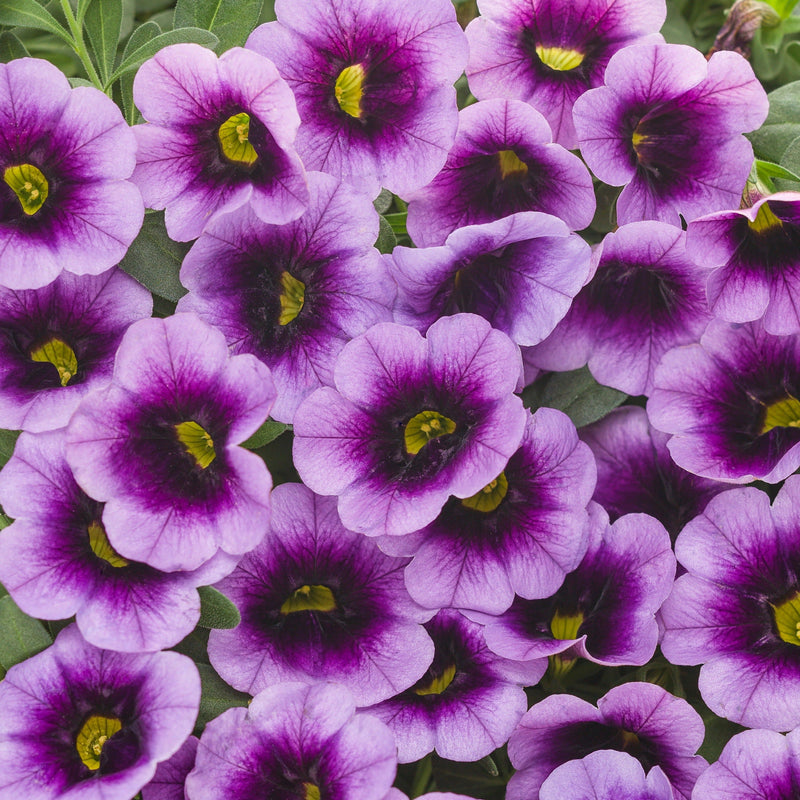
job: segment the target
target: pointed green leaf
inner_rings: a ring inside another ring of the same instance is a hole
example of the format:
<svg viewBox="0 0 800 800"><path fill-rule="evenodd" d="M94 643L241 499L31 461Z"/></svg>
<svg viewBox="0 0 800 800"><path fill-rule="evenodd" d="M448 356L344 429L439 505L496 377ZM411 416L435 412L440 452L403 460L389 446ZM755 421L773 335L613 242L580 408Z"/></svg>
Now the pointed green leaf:
<svg viewBox="0 0 800 800"><path fill-rule="evenodd" d="M122 0L92 0L85 13L84 27L95 55L95 60L102 81L106 85L110 73L113 68L122 25L123 11L123 5Z"/></svg>
<svg viewBox="0 0 800 800"><path fill-rule="evenodd" d="M201 602L201 614L198 625L205 628L216 629L228 629L235 628L241 621L240 613L237 607L222 593L210 586L205 586L198 589Z"/></svg>
<svg viewBox="0 0 800 800"><path fill-rule="evenodd" d="M770 106L768 116L761 128L746 135L752 143L757 157L775 163L784 164L783 156L788 147L800 134L800 81L795 81L770 92L768 96Z"/></svg>
<svg viewBox="0 0 800 800"><path fill-rule="evenodd" d="M379 219L380 224L378 237L374 247L384 254L387 254L392 252L397 243L397 239L390 223L381 215Z"/></svg>
<svg viewBox="0 0 800 800"><path fill-rule="evenodd" d="M122 61L124 62L129 55L161 34L161 29L158 24L152 21L147 21L135 29L130 36L123 52ZM136 110L133 99L133 82L136 74L133 69L120 76L120 88L125 118L129 125L136 124Z"/></svg>
<svg viewBox="0 0 800 800"><path fill-rule="evenodd" d="M45 31L57 35L67 43L72 44L72 38L66 29L44 7L34 0L1 0L0 5L0 25L27 27Z"/></svg>
<svg viewBox="0 0 800 800"><path fill-rule="evenodd" d="M10 32L5 32L0 35L0 62L7 63L15 59L22 58L30 55L22 41L14 34Z"/></svg>
<svg viewBox="0 0 800 800"><path fill-rule="evenodd" d="M0 468L7 463L13 453L20 431L4 430L0 430Z"/></svg>
<svg viewBox="0 0 800 800"><path fill-rule="evenodd" d="M0 598L0 664L6 670L45 649L52 644L52 640L42 623L21 611L10 596L6 595Z"/></svg>
<svg viewBox="0 0 800 800"><path fill-rule="evenodd" d="M779 164L767 161L756 159L755 164L759 177L772 179L777 178L800 182L800 177L794 172Z"/></svg>
<svg viewBox="0 0 800 800"><path fill-rule="evenodd" d="M211 666L201 663L196 665L200 674L201 684L201 697L198 718L194 731L199 735L207 723L229 709L235 707L246 707L251 699L249 695L234 689L221 678Z"/></svg>
<svg viewBox="0 0 800 800"><path fill-rule="evenodd" d="M276 439L287 430L289 429L289 425L268 418L255 433L241 445L250 450L256 450L268 444Z"/></svg>
<svg viewBox="0 0 800 800"><path fill-rule="evenodd" d="M264 0L178 0L175 9L174 28L195 27L210 31L217 35L219 43L216 49L219 54L235 46L242 46L251 32L258 23Z"/></svg>

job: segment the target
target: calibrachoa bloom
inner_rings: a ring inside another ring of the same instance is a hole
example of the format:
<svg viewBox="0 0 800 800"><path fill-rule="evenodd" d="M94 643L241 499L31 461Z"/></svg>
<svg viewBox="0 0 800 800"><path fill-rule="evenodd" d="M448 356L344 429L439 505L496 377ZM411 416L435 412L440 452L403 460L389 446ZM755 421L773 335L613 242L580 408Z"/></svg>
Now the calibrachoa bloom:
<svg viewBox="0 0 800 800"><path fill-rule="evenodd" d="M546 337L567 312L573 299L590 276L590 247L576 234L572 233L563 221L549 214L534 212L521 212L493 222L461 228L449 234L443 247L421 248L396 247L386 258L399 289L393 316L396 321L416 327L423 332L440 316L461 312L478 313L520 345L535 345Z"/></svg>
<svg viewBox="0 0 800 800"><path fill-rule="evenodd" d="M782 480L800 467L800 334L778 337L765 332L760 322L733 325L716 320L710 324L699 343L674 349L666 353L656 371L653 392L647 404L648 416L655 427L672 435L668 443L671 456L679 466L698 475L721 481L744 483L759 479L772 483Z"/></svg>
<svg viewBox="0 0 800 800"><path fill-rule="evenodd" d="M675 664L703 664L698 684L705 703L717 714L747 726L786 731L800 725L800 521L800 476L789 477L771 505L767 494L752 487L734 489L711 500L703 513L684 528L676 543L676 554L688 573L677 580L672 593L660 612L665 630L661 645L665 656Z"/></svg>
<svg viewBox="0 0 800 800"><path fill-rule="evenodd" d="M79 274L100 274L120 261L142 225L144 208L139 191L129 180L135 164L136 141L114 101L92 87L71 88L62 71L42 60L24 58L0 65L0 226L0 284L14 289L38 288L52 281L62 270Z"/></svg>
<svg viewBox="0 0 800 800"><path fill-rule="evenodd" d="M298 217L307 205L308 193L303 166L293 146L299 121L292 93L269 60L243 48L232 48L218 58L212 51L194 44L177 44L164 48L139 68L133 85L135 103L148 123L134 127L138 147L136 168L133 176L149 208L166 209L165 221L170 238L182 241L195 239L214 218L247 204L265 222L284 223Z"/></svg>
<svg viewBox="0 0 800 800"><path fill-rule="evenodd" d="M653 656L658 640L658 628L655 615L672 589L676 564L668 534L659 522L645 514L630 514L620 518L610 527L603 508L591 503L588 549L578 568L568 574L556 592L547 599L527 600L517 597L507 612L498 617L469 614L486 625L486 642L492 650L507 658L526 660L553 656L555 671L568 670L579 656L604 665L644 664Z"/></svg>
<svg viewBox="0 0 800 800"><path fill-rule="evenodd" d="M547 340L528 353L528 358L544 369L564 371L587 365L597 381L632 395L651 394L655 369L662 355L673 346L697 342L711 318L706 305L703 277L686 252L686 234L677 227L660 222L644 221L622 226L606 236L594 254L596 269L591 281L578 294L566 315Z"/></svg>
<svg viewBox="0 0 800 800"><path fill-rule="evenodd" d="M386 722L394 734L400 764L416 761L435 749L443 758L459 761L476 761L504 744L524 713L528 703L522 686L537 684L546 669L546 660L521 664L498 657L486 647L481 626L469 620L457 611L444 609L425 625L434 641L436 652L428 672L411 688L366 710Z"/></svg>
<svg viewBox="0 0 800 800"><path fill-rule="evenodd" d="M294 92L302 121L297 138L297 147L306 167L350 180L375 197L381 185L402 196L428 182L443 165L457 128L456 98L453 83L463 71L467 58L467 43L449 0L410 0L389 6L370 0L276 0L275 7L276 21L260 26L250 35L246 46L272 59Z"/></svg>
<svg viewBox="0 0 800 800"><path fill-rule="evenodd" d="M380 323L346 345L333 368L336 388L324 387L315 391L301 405L294 418L294 460L302 480L316 493L339 496L338 509L345 527L370 535L411 533L433 521L450 495L463 499L471 497L497 477L521 442L527 413L514 393L522 369L519 349L505 334L493 329L485 319L466 313L438 319L430 328L425 339L414 329L391 323Z"/></svg>
<svg viewBox="0 0 800 800"><path fill-rule="evenodd" d="M614 186L625 186L617 202L617 219L620 224L651 218L678 225L680 213L687 221L711 212L737 207L753 161L752 147L742 134L760 127L769 110L766 94L747 61L736 52L722 51L714 53L708 61L697 49L680 44L650 44L628 46L611 57L604 75L605 86L589 90L574 102L574 120L582 156L599 180Z"/></svg>
<svg viewBox="0 0 800 800"><path fill-rule="evenodd" d="M521 101L483 100L459 112L459 130L444 166L432 181L408 197L408 231L416 246L427 247L443 244L448 234L460 227L492 221L520 211L537 211L552 214L562 219L570 229L579 230L589 225L595 211L595 199L590 174L580 159L553 141L549 125L539 112Z"/></svg>
<svg viewBox="0 0 800 800"><path fill-rule="evenodd" d="M184 786L186 777L193 768L199 741L196 737L190 736L176 753L169 759L158 764L154 777L141 791L142 800L185 800L185 793Z"/></svg>
<svg viewBox="0 0 800 800"><path fill-rule="evenodd" d="M0 685L0 799L5 800L128 800L152 778L158 763L171 757L188 737L197 716L200 698L200 679L192 660L178 653L126 654L102 650L86 643L74 625L62 631L49 649L11 668Z"/></svg>
<svg viewBox="0 0 800 800"><path fill-rule="evenodd" d="M797 192L781 192L758 200L751 208L718 212L693 221L687 229L687 251L701 269L710 270L707 279L708 302L715 315L729 322L745 322L763 318L764 328L770 333L782 335L800 332L800 196Z"/></svg>
<svg viewBox="0 0 800 800"><path fill-rule="evenodd" d="M272 417L290 423L298 405L313 389L333 383L333 363L345 343L377 322L391 320L390 306L396 290L374 245L379 231L378 215L369 199L328 175L312 172L308 176L311 198L308 208L298 220L282 225L269 225L259 220L253 212L245 208L211 223L184 259L180 275L189 292L178 304L178 310L193 310L224 333L234 353L250 352L269 365L278 391Z"/></svg>
<svg viewBox="0 0 800 800"><path fill-rule="evenodd" d="M588 89L602 85L603 74L610 58L617 50L658 32L666 18L666 5L663 0L479 0L480 15L465 29L470 45L470 57L467 70L470 88L475 96L482 100L492 97L514 98L528 102L544 114L553 130L555 140L570 150L578 147L571 113L575 99Z"/></svg>
<svg viewBox="0 0 800 800"><path fill-rule="evenodd" d="M110 545L103 524L103 505L87 496L77 485L64 457L64 430L37 434L23 433L18 440L12 457L0 473L0 502L5 513L16 519L0 536L0 581L24 612L43 619L64 619L76 615L77 625L86 640L98 647L129 652L154 651L175 645L193 630L200 616L200 600L195 587L214 582L234 568L235 558L220 553L196 571L163 573L151 567L122 558Z"/></svg>
<svg viewBox="0 0 800 800"><path fill-rule="evenodd" d="M238 446L256 431L268 415L275 394L268 368L249 353L230 357L224 335L192 314L185 313L162 319L141 320L129 328L117 352L112 384L86 397L71 419L67 433L67 459L80 486L94 499L106 503L102 518L109 541L118 555L167 571L196 569L220 550L237 556L255 547L267 530L271 478L261 457Z"/></svg>
<svg viewBox="0 0 800 800"><path fill-rule="evenodd" d="M243 621L233 630L212 630L208 645L209 659L219 674L235 688L254 694L283 680L299 680L307 683L335 681L348 687L359 707L376 703L408 688L423 675L433 659L433 643L421 624L433 614L413 604L403 584L403 569L408 561L384 555L373 540L345 529L339 520L334 498L317 496L301 484L284 484L273 490L271 530L260 544L244 557L234 572L216 586L239 607Z"/></svg>
<svg viewBox="0 0 800 800"><path fill-rule="evenodd" d="M219 800L222 796L241 800L283 800L327 798L338 800L381 800L388 794L396 772L396 750L392 734L384 724L368 714L354 714L355 707L349 693L334 683L311 686L295 683L281 683L266 689L255 697L248 708L232 708L207 724L201 738L194 769L186 779L187 800Z"/></svg>
<svg viewBox="0 0 800 800"><path fill-rule="evenodd" d="M515 593L524 597L547 597L558 589L567 573L576 568L587 550L586 508L595 484L595 463L588 448L578 440L574 425L564 414L553 409L543 408L528 416L523 441L502 472L476 494L466 499L450 498L435 521L418 532L401 537L383 537L380 546L391 553L415 556L405 571L405 580L413 599L430 608L452 607L502 613L513 603Z"/></svg>
<svg viewBox="0 0 800 800"><path fill-rule="evenodd" d="M529 709L508 741L509 758L517 771L508 783L507 800L530 800L546 796L538 792L547 778L557 767L574 759L581 759L596 751L621 751L635 757L647 771L657 766L668 776L675 800L689 800L695 782L707 766L705 759L694 754L703 742L705 730L702 718L686 701L653 684L634 682L614 687L598 700L597 707L572 695L551 695Z"/></svg>
<svg viewBox="0 0 800 800"><path fill-rule="evenodd" d="M0 427L13 430L51 430L65 426L84 395L110 381L116 349L127 327L136 320L150 316L153 304L152 297L146 288L120 270L113 269L97 276L62 273L45 287L31 290L13 290L0 287Z"/></svg>

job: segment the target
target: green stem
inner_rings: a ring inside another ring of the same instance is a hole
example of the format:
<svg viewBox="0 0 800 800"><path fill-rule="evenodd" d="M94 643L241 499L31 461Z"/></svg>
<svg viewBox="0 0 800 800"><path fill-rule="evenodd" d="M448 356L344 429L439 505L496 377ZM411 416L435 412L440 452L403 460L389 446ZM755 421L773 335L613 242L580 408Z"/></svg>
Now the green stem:
<svg viewBox="0 0 800 800"><path fill-rule="evenodd" d="M104 91L103 84L91 60L83 38L82 27L75 18L68 0L61 0L61 6L73 38L72 46L86 71L88 77L92 84L101 91Z"/></svg>
<svg viewBox="0 0 800 800"><path fill-rule="evenodd" d="M426 792L432 776L432 754L428 754L418 764L411 790L410 796L413 800Z"/></svg>

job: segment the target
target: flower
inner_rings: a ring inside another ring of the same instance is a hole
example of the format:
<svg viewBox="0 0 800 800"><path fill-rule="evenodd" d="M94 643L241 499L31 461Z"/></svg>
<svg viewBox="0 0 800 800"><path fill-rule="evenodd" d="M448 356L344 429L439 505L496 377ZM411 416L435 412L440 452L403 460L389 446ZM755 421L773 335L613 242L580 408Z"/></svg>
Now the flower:
<svg viewBox="0 0 800 800"><path fill-rule="evenodd" d="M401 196L427 183L441 167L453 140L458 122L454 85L467 61L467 43L449 0L411 0L388 7L373 0L278 0L275 9L277 21L257 27L245 45L272 60L294 93L302 122L297 137L297 148L307 168L326 172L353 183L374 198L382 185Z"/></svg>
<svg viewBox="0 0 800 800"><path fill-rule="evenodd" d="M499 474L521 441L526 415L520 398L513 394L522 369L519 350L506 336L475 315L459 314L437 320L424 337L409 327L383 322L346 344L334 367L335 388L323 387L314 392L301 404L294 418L294 461L302 481L318 494L338 496L338 511L346 528L370 535L399 535L418 530L433 521L450 495L462 498L473 496Z"/></svg>
<svg viewBox="0 0 800 800"><path fill-rule="evenodd" d="M595 198L590 174L579 158L553 142L550 127L538 111L519 101L495 99L479 102L460 111L458 133L444 165L432 180L408 197L408 231L416 246L429 247L443 244L450 233L461 227L488 222L522 211L538 211L560 217L572 231L589 226L595 211Z"/></svg>
<svg viewBox="0 0 800 800"><path fill-rule="evenodd" d="M664 0L540 0L479 0L481 16L472 21L466 29L470 52L467 74L471 91L481 100L496 97L514 98L529 103L543 114L553 130L555 140L569 150L578 147L572 119L572 108L576 98L589 89L602 85L603 74L611 56L620 49L657 33L665 20L666 6Z"/></svg>
<svg viewBox="0 0 800 800"><path fill-rule="evenodd" d="M575 101L573 116L582 156L594 174L608 185L625 186L617 202L618 224L652 219L679 225L679 214L689 221L710 212L737 207L753 161L752 148L742 133L758 128L767 116L768 104L766 94L747 61L736 52L717 52L708 60L697 50L686 45L649 43L629 46L613 55L604 74L605 85L588 91Z"/></svg>
<svg viewBox="0 0 800 800"><path fill-rule="evenodd" d="M128 800L153 777L157 764L173 755L190 734L198 712L200 697L200 678L190 658L173 652L139 654L104 651L86 643L74 625L60 632L53 646L10 669L0 685L0 799L5 800L57 800L68 797L77 800Z"/></svg>
<svg viewBox="0 0 800 800"><path fill-rule="evenodd" d="M256 431L268 415L275 394L268 368L249 353L230 357L224 336L192 314L184 313L164 319L144 319L130 327L118 349L112 384L86 397L73 415L67 430L66 457L79 485L91 498L105 503L102 520L112 547L123 558L142 562L163 571L194 570L220 551L238 556L256 546L267 530L271 479L262 458L238 446Z"/></svg>
<svg viewBox="0 0 800 800"><path fill-rule="evenodd" d="M134 100L147 123L133 127L138 145L136 168L133 177L149 208L166 209L165 220L169 237L183 242L196 238L216 217L247 204L262 221L280 224L298 218L307 205L308 193L303 166L293 146L299 121L291 91L270 61L249 50L234 47L218 58L213 52L194 44L175 44L162 49L140 67L133 84Z"/></svg>
<svg viewBox="0 0 800 800"><path fill-rule="evenodd" d="M28 290L14 290L0 287L0 425L5 429L39 431L64 427L82 398L89 392L108 383L111 377L115 352L127 327L136 320L151 316L153 301L148 290L119 269L111 269L100 275L74 275L64 271L45 287Z"/></svg>
<svg viewBox="0 0 800 800"><path fill-rule="evenodd" d="M142 788L141 794L142 800L185 800L184 784L187 775L193 769L199 741L196 737L190 736L173 756L166 761L160 762L152 780Z"/></svg>
<svg viewBox="0 0 800 800"><path fill-rule="evenodd" d="M66 77L58 69L44 60L24 58L0 65L0 165L3 180L0 184L0 285L15 289L32 289L44 286L63 271L79 274L99 274L119 263L142 225L144 209L140 192L129 180L135 164L136 142L115 102L92 87L71 88Z"/></svg>

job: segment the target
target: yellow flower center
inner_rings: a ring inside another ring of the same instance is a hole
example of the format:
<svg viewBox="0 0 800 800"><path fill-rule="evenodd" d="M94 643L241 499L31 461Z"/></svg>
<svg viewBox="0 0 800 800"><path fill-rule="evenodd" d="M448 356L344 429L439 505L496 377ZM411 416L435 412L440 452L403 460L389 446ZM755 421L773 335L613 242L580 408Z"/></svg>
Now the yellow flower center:
<svg viewBox="0 0 800 800"><path fill-rule="evenodd" d="M502 150L497 153L502 180L515 177L520 178L525 176L528 172L528 166L515 154L513 150Z"/></svg>
<svg viewBox="0 0 800 800"><path fill-rule="evenodd" d="M334 89L335 97L342 111L354 118L358 119L362 117L361 102L363 95L363 86L365 71L361 64L355 64L344 68L337 78Z"/></svg>
<svg viewBox="0 0 800 800"><path fill-rule="evenodd" d="M800 592L797 592L790 598L777 605L772 605L774 615L779 636L783 641L796 646L800 646Z"/></svg>
<svg viewBox="0 0 800 800"><path fill-rule="evenodd" d="M634 151L637 157L641 161L642 156L639 149L641 145L647 141L647 137L643 134L639 133L638 129L633 131L632 138L632 143Z"/></svg>
<svg viewBox="0 0 800 800"><path fill-rule="evenodd" d="M66 386L77 371L78 367L76 355L70 346L60 339L53 337L46 342L30 352L31 361L52 364L57 370L62 387Z"/></svg>
<svg viewBox="0 0 800 800"><path fill-rule="evenodd" d="M583 621L583 615L580 611L570 614L562 614L560 610L556 610L550 622L550 629L554 639L561 640L569 640L576 639L578 634L578 630Z"/></svg>
<svg viewBox="0 0 800 800"><path fill-rule="evenodd" d="M294 320L299 314L303 307L304 303L305 284L292 276L289 272L284 270L281 275L282 292L279 298L281 312L279 318L279 325L285 326Z"/></svg>
<svg viewBox="0 0 800 800"><path fill-rule="evenodd" d="M36 167L30 164L23 164L6 168L4 172L4 181L14 191L18 198L24 213L30 216L39 211L47 199L49 192L49 184L43 173Z"/></svg>
<svg viewBox="0 0 800 800"><path fill-rule="evenodd" d="M477 511L486 512L494 511L500 504L507 494L508 486L508 482L503 471L498 476L474 495L461 501L463 506Z"/></svg>
<svg viewBox="0 0 800 800"><path fill-rule="evenodd" d="M303 585L293 592L280 607L281 614L286 615L296 612L307 611L331 612L337 608L336 600L332 592L326 585Z"/></svg>
<svg viewBox="0 0 800 800"><path fill-rule="evenodd" d="M88 526L88 533L90 546L94 554L99 558L109 563L112 567L119 568L127 566L129 562L118 554L111 545L108 539L104 528L101 522L95 521Z"/></svg>
<svg viewBox="0 0 800 800"><path fill-rule="evenodd" d="M435 694L442 694L452 682L456 673L456 668L454 664L450 664L440 675L434 677L427 683L413 689L414 693L420 696L425 696Z"/></svg>
<svg viewBox="0 0 800 800"><path fill-rule="evenodd" d="M107 740L122 729L121 721L117 717L93 714L85 720L76 737L75 746L81 760L88 769L95 771L101 767L100 757L104 746Z"/></svg>
<svg viewBox="0 0 800 800"><path fill-rule="evenodd" d="M195 421L190 420L174 425L177 437L186 450L195 460L198 466L205 470L214 460L216 455L213 440L209 433Z"/></svg>
<svg viewBox="0 0 800 800"><path fill-rule="evenodd" d="M303 800L321 800L321 795L319 787L316 784L308 782L303 782L304 795Z"/></svg>
<svg viewBox="0 0 800 800"><path fill-rule="evenodd" d="M218 129L218 138L221 151L225 159L234 164L246 167L251 167L255 164L259 157L254 147L249 141L250 115L242 111L228 118Z"/></svg>
<svg viewBox="0 0 800 800"><path fill-rule="evenodd" d="M557 47L545 47L541 45L537 45L535 49L538 57L544 64L554 70L561 71L567 71L575 68L581 64L584 59L584 55L576 50Z"/></svg>
<svg viewBox="0 0 800 800"><path fill-rule="evenodd" d="M785 398L774 403L766 407L764 419L760 434L766 433L777 427L800 427L800 400L790 395Z"/></svg>
<svg viewBox="0 0 800 800"><path fill-rule="evenodd" d="M438 412L429 410L424 410L410 419L405 428L404 439L407 452L412 455L416 455L430 440L454 432L456 428L456 423Z"/></svg>
<svg viewBox="0 0 800 800"><path fill-rule="evenodd" d="M775 228L779 228L783 226L783 222L773 213L769 206L768 202L764 202L759 208L755 220L748 221L748 225L750 229L757 233L761 233Z"/></svg>

